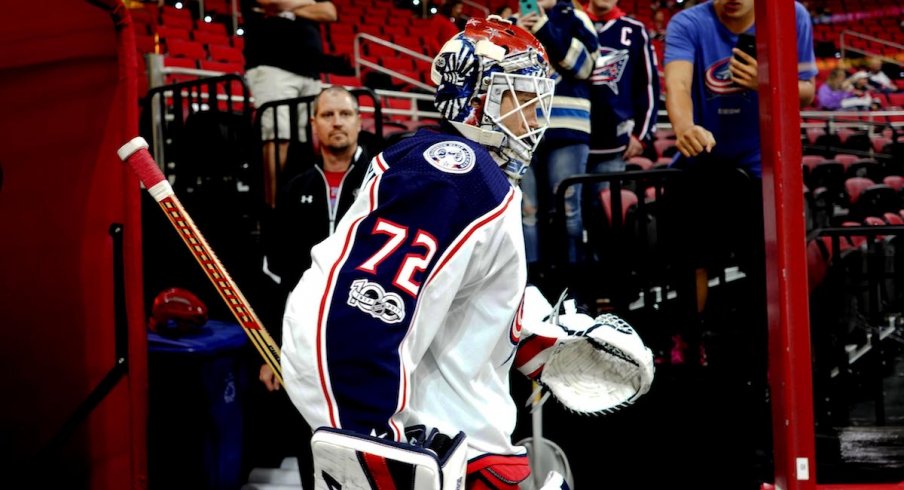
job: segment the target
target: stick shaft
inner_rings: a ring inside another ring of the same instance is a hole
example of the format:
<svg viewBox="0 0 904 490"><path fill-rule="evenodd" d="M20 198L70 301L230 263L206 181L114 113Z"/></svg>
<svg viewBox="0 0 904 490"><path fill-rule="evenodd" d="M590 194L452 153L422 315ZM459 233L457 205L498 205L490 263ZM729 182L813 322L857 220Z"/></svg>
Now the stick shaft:
<svg viewBox="0 0 904 490"><path fill-rule="evenodd" d="M175 195L153 158L147 150L147 144L142 138L135 138L120 149L119 155L132 169L158 203L165 214L245 332L256 349L275 374L281 385L282 377L280 361L280 350L264 327L237 285L228 273L182 204Z"/></svg>

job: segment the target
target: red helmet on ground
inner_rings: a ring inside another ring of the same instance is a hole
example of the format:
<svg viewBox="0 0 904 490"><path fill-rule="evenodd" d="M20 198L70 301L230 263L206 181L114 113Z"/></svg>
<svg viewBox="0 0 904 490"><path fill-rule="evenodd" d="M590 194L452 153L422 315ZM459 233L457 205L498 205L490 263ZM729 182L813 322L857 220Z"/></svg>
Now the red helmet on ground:
<svg viewBox="0 0 904 490"><path fill-rule="evenodd" d="M208 321L208 310L206 305L195 295L189 291L181 288L169 288L159 293L154 300L148 326L150 330L159 334L172 336L183 335L197 332Z"/></svg>

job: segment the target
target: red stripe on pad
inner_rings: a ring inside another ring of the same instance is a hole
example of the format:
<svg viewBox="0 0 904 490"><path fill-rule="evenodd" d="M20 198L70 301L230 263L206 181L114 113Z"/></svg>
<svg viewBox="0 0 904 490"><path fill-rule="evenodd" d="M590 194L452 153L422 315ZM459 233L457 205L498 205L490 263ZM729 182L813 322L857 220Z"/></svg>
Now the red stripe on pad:
<svg viewBox="0 0 904 490"><path fill-rule="evenodd" d="M396 487L388 468L385 458L370 453L362 452L363 458L370 476L375 486L375 490L396 490Z"/></svg>

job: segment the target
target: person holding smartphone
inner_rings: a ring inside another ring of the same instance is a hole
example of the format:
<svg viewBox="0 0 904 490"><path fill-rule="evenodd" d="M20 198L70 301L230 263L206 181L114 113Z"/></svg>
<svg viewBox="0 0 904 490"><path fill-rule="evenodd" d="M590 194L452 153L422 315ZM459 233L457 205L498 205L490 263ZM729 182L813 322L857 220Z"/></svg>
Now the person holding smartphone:
<svg viewBox="0 0 904 490"><path fill-rule="evenodd" d="M524 197L522 205L523 222L530 279L542 289L542 264L549 263L554 257L543 255L552 248L542 236L552 236L550 226L556 188L565 178L585 172L590 140L590 79L598 53L598 41L589 18L569 0L522 0L516 24L532 32L546 49L555 72L556 87L549 129L522 181ZM566 195L565 218L568 235L568 258L571 263L579 263L583 242L583 225L581 213L580 185L570 187ZM567 284L576 295L581 295L580 284ZM586 276L574 273L574 278ZM548 286L557 289L562 285Z"/></svg>
<svg viewBox="0 0 904 490"><path fill-rule="evenodd" d="M760 156L757 73L758 64L755 56L738 47L739 36L754 34L754 0L712 0L677 13L669 23L666 36L665 65L666 108L677 137L677 146L684 160L707 154L729 161L756 177L760 178ZM799 67L799 92L801 107L808 105L816 95L813 80L817 72L813 47L812 26L808 12L799 2L795 2Z"/></svg>
<svg viewBox="0 0 904 490"><path fill-rule="evenodd" d="M708 359L727 364L713 368L733 370L737 382L725 384L726 400L738 400L738 406L724 408L730 411L752 410L745 431L732 434L732 445L745 451L740 454L719 453L727 463L762 468L764 479L769 473L770 425L766 376L767 324L758 94L758 63L749 36L756 35L754 0L710 0L679 12L668 22L664 58L666 108L676 136L678 153L672 166L685 169L681 183L666 193L672 204L662 206L671 213L660 221L667 227L662 231L663 249L670 251L681 289L697 293L686 296L686 309L697 312L698 323L680 327L679 332L689 346L687 353L701 352L700 339L722 334L731 339L720 347L726 351L722 359L712 352ZM802 108L814 99L815 60L811 19L805 7L795 1L799 99ZM736 284L744 301L733 304L706 304L709 275L716 276L728 266L736 266L747 277ZM731 325L731 332L721 327L718 313L735 307L737 314L731 318L745 319ZM711 447L728 447L717 440Z"/></svg>

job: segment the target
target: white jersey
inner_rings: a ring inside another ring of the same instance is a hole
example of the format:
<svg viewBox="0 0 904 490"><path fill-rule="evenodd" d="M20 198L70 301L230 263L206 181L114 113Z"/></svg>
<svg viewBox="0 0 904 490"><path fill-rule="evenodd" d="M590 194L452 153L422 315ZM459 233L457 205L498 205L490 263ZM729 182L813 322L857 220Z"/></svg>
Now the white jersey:
<svg viewBox="0 0 904 490"><path fill-rule="evenodd" d="M422 130L375 157L372 172L351 208L341 220L335 233L312 249L313 263L290 296L283 325L282 370L288 395L312 428L328 426L404 440L404 427L420 424L451 434L466 432L470 459L483 454L524 455L525 449L510 442L517 412L509 392L509 375L520 334L520 307L526 282L520 191L512 185L485 149L460 136Z"/></svg>

